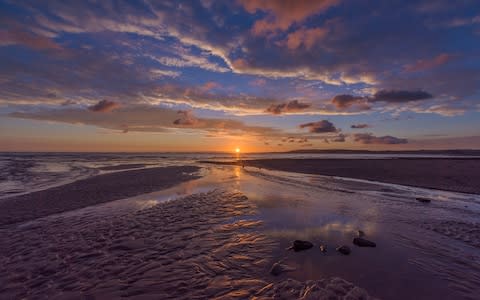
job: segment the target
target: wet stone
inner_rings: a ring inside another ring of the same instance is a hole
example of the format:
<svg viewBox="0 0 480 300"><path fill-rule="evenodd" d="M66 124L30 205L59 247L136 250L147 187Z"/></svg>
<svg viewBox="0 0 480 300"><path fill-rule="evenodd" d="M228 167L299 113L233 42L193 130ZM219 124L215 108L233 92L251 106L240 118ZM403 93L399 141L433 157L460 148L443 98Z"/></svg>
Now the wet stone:
<svg viewBox="0 0 480 300"><path fill-rule="evenodd" d="M295 271L295 268L288 266L289 265L282 264L279 262L273 264L271 269L270 270L270 274L277 276L281 274L281 273Z"/></svg>
<svg viewBox="0 0 480 300"><path fill-rule="evenodd" d="M346 246L347 245L343 245L341 246L336 248L336 250L342 254L347 255L348 255L352 252L351 251L350 247Z"/></svg>
<svg viewBox="0 0 480 300"><path fill-rule="evenodd" d="M325 245L320 245L320 250L322 253L326 253L327 251L327 246Z"/></svg>
<svg viewBox="0 0 480 300"><path fill-rule="evenodd" d="M376 243L373 242L363 238L354 238L353 241L354 244L360 247L376 247Z"/></svg>
<svg viewBox="0 0 480 300"><path fill-rule="evenodd" d="M296 252L304 250L307 250L313 247L313 244L310 242L309 241L295 240L292 245L289 249L293 249Z"/></svg>
<svg viewBox="0 0 480 300"><path fill-rule="evenodd" d="M431 201L431 199L420 197L416 197L416 200L423 203L430 203Z"/></svg>

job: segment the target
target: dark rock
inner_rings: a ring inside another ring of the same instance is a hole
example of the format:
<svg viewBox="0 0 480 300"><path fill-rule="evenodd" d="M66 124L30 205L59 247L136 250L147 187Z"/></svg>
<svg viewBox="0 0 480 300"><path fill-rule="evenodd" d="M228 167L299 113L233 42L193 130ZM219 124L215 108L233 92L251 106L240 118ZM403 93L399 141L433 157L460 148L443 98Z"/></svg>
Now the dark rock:
<svg viewBox="0 0 480 300"><path fill-rule="evenodd" d="M326 253L327 251L327 246L325 245L320 245L320 250L322 253Z"/></svg>
<svg viewBox="0 0 480 300"><path fill-rule="evenodd" d="M290 267L284 264L282 264L279 262L273 264L271 269L270 270L270 274L277 276L281 274L281 273L295 271L296 269L292 267Z"/></svg>
<svg viewBox="0 0 480 300"><path fill-rule="evenodd" d="M364 238L356 237L358 238L354 238L353 241L354 244L360 247L376 247L376 243L373 242L365 239Z"/></svg>
<svg viewBox="0 0 480 300"><path fill-rule="evenodd" d="M310 242L309 241L295 240L292 245L289 249L292 249L297 252L300 251L309 249L313 247L313 244Z"/></svg>
<svg viewBox="0 0 480 300"><path fill-rule="evenodd" d="M365 235L365 234L362 230L358 230L358 237L364 237Z"/></svg>
<svg viewBox="0 0 480 300"><path fill-rule="evenodd" d="M336 250L341 253L345 255L349 255L351 252L351 251L350 247L349 247L345 245L342 246L338 247L337 246Z"/></svg>
<svg viewBox="0 0 480 300"><path fill-rule="evenodd" d="M431 199L424 198L420 197L416 197L416 200L423 203L430 203L431 201Z"/></svg>

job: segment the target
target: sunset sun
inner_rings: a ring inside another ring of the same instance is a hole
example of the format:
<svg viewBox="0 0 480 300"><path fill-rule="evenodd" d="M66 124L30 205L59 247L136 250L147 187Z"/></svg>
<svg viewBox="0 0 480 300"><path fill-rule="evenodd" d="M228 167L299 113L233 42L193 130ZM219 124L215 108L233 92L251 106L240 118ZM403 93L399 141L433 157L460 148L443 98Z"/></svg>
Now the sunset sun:
<svg viewBox="0 0 480 300"><path fill-rule="evenodd" d="M235 150L236 153L240 153L240 149L238 146Z"/></svg>

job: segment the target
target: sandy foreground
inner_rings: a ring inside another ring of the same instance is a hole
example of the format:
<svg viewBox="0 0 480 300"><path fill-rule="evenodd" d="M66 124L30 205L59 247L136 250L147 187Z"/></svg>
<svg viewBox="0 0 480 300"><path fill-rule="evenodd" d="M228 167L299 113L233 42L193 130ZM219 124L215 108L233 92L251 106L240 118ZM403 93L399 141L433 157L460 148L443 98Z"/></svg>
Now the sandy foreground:
<svg viewBox="0 0 480 300"><path fill-rule="evenodd" d="M441 158L437 159L419 158L399 158L397 159L270 159L248 160L228 162L210 162L217 164L235 164L291 172L353 178L420 187L475 194L480 194L480 159L471 158Z"/></svg>
<svg viewBox="0 0 480 300"><path fill-rule="evenodd" d="M100 175L81 180L68 184L45 190L0 200L0 226L31 220L57 213L68 211L106 202L130 197L170 187L181 182L197 178L199 177L193 173L198 171L199 167L189 166L178 166L173 167L162 167L125 171Z"/></svg>
<svg viewBox="0 0 480 300"><path fill-rule="evenodd" d="M0 264L3 270L0 274L0 296L5 299L31 298L70 299L104 299L127 297L138 299L305 299L370 299L366 291L340 278L331 278L314 281L301 282L290 279L276 280L268 273L273 262L270 256L275 243L258 230L262 225L261 221L248 219L257 212L255 205L240 193L215 190L207 193L196 194L156 205L150 208L108 218L87 218L81 215L59 214L18 225L13 225L0 229Z"/></svg>

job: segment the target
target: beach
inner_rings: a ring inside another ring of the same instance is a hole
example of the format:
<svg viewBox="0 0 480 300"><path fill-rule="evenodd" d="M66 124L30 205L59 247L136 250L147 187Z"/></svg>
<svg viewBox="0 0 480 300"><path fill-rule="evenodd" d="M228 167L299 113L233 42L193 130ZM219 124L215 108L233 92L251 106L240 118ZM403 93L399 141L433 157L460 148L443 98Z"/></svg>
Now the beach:
<svg viewBox="0 0 480 300"><path fill-rule="evenodd" d="M80 298L97 299L131 297L137 299L243 299L249 298L266 299L281 295L287 298L314 297L318 295L325 297L347 297L351 299L372 299L366 291L340 278L331 278L315 281L301 282L290 279L273 282L268 271L273 262L271 253L278 246L274 240L256 230L263 225L261 221L248 219L257 212L255 205L239 192L214 191L206 193L199 193L157 205L143 210L101 218L78 212L59 214L29 222L17 226L0 229L0 263L5 271L0 274L0 295L5 298L50 299L73 299ZM56 190L42 192L46 197L55 195ZM149 175L160 170L145 170ZM120 184L118 191L127 192ZM97 184L113 176L103 177ZM133 176L139 173L130 171L128 175ZM84 195L85 190L79 190L79 196ZM116 179L127 174L117 174Z"/></svg>
<svg viewBox="0 0 480 300"><path fill-rule="evenodd" d="M395 158L393 159L253 159L224 162L211 162L218 164L231 164L291 172L353 178L405 185L458 192L480 194L480 158Z"/></svg>
<svg viewBox="0 0 480 300"><path fill-rule="evenodd" d="M307 160L245 161L243 165L226 161L221 164L168 162L177 166L157 167L154 160L144 162L142 157L127 164L123 161L109 165L101 164L102 173L66 184L27 194L0 199L0 263L5 271L0 274L0 295L4 298L44 299L111 298L160 299L326 299L474 299L480 291L479 223L480 195L376 182L309 174ZM309 241L313 247L300 251L291 250L293 240ZM360 233L363 238L375 243L377 247L360 247L352 242ZM375 160L349 162L354 170L366 164L382 166ZM444 166L454 163L453 170L467 167L449 159L445 162L429 161ZM341 246L349 247L351 253L347 256L335 249ZM334 159L327 166L340 168L345 164ZM274 170L279 164L296 172ZM417 197L429 199L429 203L418 202ZM321 159L313 161L320 166ZM372 168L367 174L376 174Z"/></svg>
<svg viewBox="0 0 480 300"><path fill-rule="evenodd" d="M175 185L183 181L193 179L198 176L192 174L200 169L198 167L188 166L182 166L180 167L163 167L119 172L107 174L103 174L45 190L9 198L6 200L0 200L0 226L20 222L31 220L53 214L81 208L101 203L130 197L154 191Z"/></svg>

